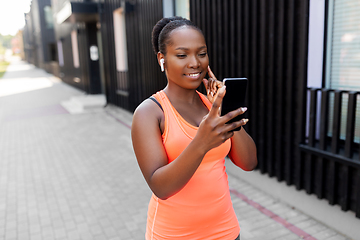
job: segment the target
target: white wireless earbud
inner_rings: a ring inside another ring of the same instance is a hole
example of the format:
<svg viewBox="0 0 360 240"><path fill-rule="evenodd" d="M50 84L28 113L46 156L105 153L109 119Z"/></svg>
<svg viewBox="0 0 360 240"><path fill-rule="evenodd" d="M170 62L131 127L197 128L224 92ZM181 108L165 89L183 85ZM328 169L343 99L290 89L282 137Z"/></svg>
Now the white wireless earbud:
<svg viewBox="0 0 360 240"><path fill-rule="evenodd" d="M162 72L164 72L164 59L162 59L164 58L160 59L161 69Z"/></svg>

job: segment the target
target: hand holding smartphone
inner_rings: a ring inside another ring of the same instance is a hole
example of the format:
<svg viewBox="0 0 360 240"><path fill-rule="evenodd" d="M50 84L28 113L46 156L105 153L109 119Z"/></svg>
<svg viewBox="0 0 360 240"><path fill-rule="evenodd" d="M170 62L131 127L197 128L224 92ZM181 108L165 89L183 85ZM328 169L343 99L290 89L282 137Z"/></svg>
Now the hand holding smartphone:
<svg viewBox="0 0 360 240"><path fill-rule="evenodd" d="M246 107L246 102L245 104L246 96L246 92L247 88L248 80L247 78L226 78L222 80L224 81L223 82L226 87L226 93L223 99L222 103L221 116L225 115L228 113L241 107ZM240 121L243 117L240 115L230 120L228 123L231 123L236 121ZM241 126L235 129L233 130L238 132L241 128Z"/></svg>

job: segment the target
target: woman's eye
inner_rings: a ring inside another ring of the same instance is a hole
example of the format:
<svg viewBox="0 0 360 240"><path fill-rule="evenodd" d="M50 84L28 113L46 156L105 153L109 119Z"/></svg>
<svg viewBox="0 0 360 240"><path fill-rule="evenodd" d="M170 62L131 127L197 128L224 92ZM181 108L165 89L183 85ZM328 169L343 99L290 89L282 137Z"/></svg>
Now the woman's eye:
<svg viewBox="0 0 360 240"><path fill-rule="evenodd" d="M200 53L199 55L200 57L204 57L208 54L206 53Z"/></svg>
<svg viewBox="0 0 360 240"><path fill-rule="evenodd" d="M187 56L184 54L177 54L176 56L179 58L185 58Z"/></svg>

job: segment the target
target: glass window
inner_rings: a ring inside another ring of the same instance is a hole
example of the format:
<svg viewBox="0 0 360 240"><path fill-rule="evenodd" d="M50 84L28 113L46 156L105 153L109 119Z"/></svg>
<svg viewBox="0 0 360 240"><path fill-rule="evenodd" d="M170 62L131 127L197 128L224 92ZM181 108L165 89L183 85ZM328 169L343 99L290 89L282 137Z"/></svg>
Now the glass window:
<svg viewBox="0 0 360 240"><path fill-rule="evenodd" d="M170 17L174 16L174 1L172 0L163 0L163 17Z"/></svg>
<svg viewBox="0 0 360 240"><path fill-rule="evenodd" d="M185 18L190 19L190 13L189 0L175 0L175 12L176 16L180 16Z"/></svg>
<svg viewBox="0 0 360 240"><path fill-rule="evenodd" d="M163 0L163 17L181 16L185 18L190 19L190 7L189 0Z"/></svg>
<svg viewBox="0 0 360 240"><path fill-rule="evenodd" d="M53 15L52 8L49 6L45 6L44 9L44 15L46 26L48 29L52 29L53 27Z"/></svg>
<svg viewBox="0 0 360 240"><path fill-rule="evenodd" d="M59 66L64 66L64 62L63 49L62 42L63 41L59 40L57 41L58 53Z"/></svg>
<svg viewBox="0 0 360 240"><path fill-rule="evenodd" d="M328 56L326 82L328 88L331 88L343 90L348 90L350 89L360 91L360 20L359 16L360 8L360 1L356 0L338 1L331 0L332 3L330 7L330 13L332 13L329 19L329 27L330 33L328 47Z"/></svg>
<svg viewBox="0 0 360 240"><path fill-rule="evenodd" d="M73 63L75 68L79 68L80 67L79 56L78 42L77 35L77 30L73 30L71 33L72 52L73 56Z"/></svg>
<svg viewBox="0 0 360 240"><path fill-rule="evenodd" d="M125 21L125 15L122 7L113 12L114 30L115 51L116 59L116 63L117 71L121 72L128 71L127 51L126 34Z"/></svg>
<svg viewBox="0 0 360 240"><path fill-rule="evenodd" d="M331 0L329 3L329 11L327 45L326 74L326 87L333 89L343 90L360 91L360 20L359 16L360 10L360 0L347 0L339 1ZM345 95L342 103L341 124L341 138L345 137L346 124L347 104L348 99ZM357 105L356 120L355 141L360 143L360 100L358 96ZM331 95L330 116L332 116L333 98ZM332 126L330 121L329 131L331 135Z"/></svg>

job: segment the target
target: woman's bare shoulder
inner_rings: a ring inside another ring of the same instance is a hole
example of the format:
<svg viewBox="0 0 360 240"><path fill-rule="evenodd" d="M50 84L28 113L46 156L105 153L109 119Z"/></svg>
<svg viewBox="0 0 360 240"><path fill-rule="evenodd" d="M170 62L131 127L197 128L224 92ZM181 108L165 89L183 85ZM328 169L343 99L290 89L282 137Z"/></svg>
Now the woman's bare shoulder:
<svg viewBox="0 0 360 240"><path fill-rule="evenodd" d="M138 105L139 106L135 109L133 117L133 121L138 121L143 123L141 124L150 124L153 122L159 123L163 117L163 112L161 108L152 100L148 98Z"/></svg>

